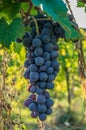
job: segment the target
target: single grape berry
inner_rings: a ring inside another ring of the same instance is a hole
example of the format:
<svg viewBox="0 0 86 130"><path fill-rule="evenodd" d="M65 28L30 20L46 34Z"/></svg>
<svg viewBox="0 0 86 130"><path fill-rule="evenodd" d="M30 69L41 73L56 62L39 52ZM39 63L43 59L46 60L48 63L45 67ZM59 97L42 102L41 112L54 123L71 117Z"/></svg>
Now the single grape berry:
<svg viewBox="0 0 86 130"><path fill-rule="evenodd" d="M37 38L35 38L34 40L33 38L32 45L35 47L40 47L42 44L41 40Z"/></svg>
<svg viewBox="0 0 86 130"><path fill-rule="evenodd" d="M43 55L43 59L46 61L50 59L50 54L48 52L44 52Z"/></svg>
<svg viewBox="0 0 86 130"><path fill-rule="evenodd" d="M52 99L48 98L46 100L46 106L49 107L53 106L54 103Z"/></svg>
<svg viewBox="0 0 86 130"><path fill-rule="evenodd" d="M42 104L39 104L38 107L38 111L39 113L43 113L47 111L47 109L46 105Z"/></svg>
<svg viewBox="0 0 86 130"><path fill-rule="evenodd" d="M49 78L48 77L47 73L43 72L41 72L40 71L39 76L40 81L45 81Z"/></svg>
<svg viewBox="0 0 86 130"><path fill-rule="evenodd" d="M37 86L36 93L39 95L43 93L43 89L42 89L38 87Z"/></svg>
<svg viewBox="0 0 86 130"><path fill-rule="evenodd" d="M42 35L46 35L44 34L49 35L51 34L51 30L47 28L44 28L41 33Z"/></svg>
<svg viewBox="0 0 86 130"><path fill-rule="evenodd" d="M50 36L48 35L43 35L42 38L43 43L45 44L50 42Z"/></svg>
<svg viewBox="0 0 86 130"><path fill-rule="evenodd" d="M44 59L41 57L36 57L35 60L35 64L38 66L42 66L44 63Z"/></svg>
<svg viewBox="0 0 86 130"><path fill-rule="evenodd" d="M40 114L36 111L32 111L31 116L33 118L38 118L36 117Z"/></svg>
<svg viewBox="0 0 86 130"><path fill-rule="evenodd" d="M42 113L44 114L39 114L39 119L42 121L46 120L46 113Z"/></svg>
<svg viewBox="0 0 86 130"><path fill-rule="evenodd" d="M30 97L28 100L27 98L24 102L24 106L28 107L33 101Z"/></svg>
<svg viewBox="0 0 86 130"><path fill-rule="evenodd" d="M48 74L48 81L50 81L50 82L54 80L54 74L50 74L49 76Z"/></svg>
<svg viewBox="0 0 86 130"><path fill-rule="evenodd" d="M39 79L39 73L37 72L30 72L30 80L33 81L38 81Z"/></svg>
<svg viewBox="0 0 86 130"><path fill-rule="evenodd" d="M51 61L49 60L48 59L45 63L45 66L48 67L51 65Z"/></svg>
<svg viewBox="0 0 86 130"><path fill-rule="evenodd" d="M50 98L50 96L49 92L45 91L43 92L45 93L43 93L46 98Z"/></svg>
<svg viewBox="0 0 86 130"><path fill-rule="evenodd" d="M34 51L34 55L37 56L41 56L43 53L43 49L40 47L36 48Z"/></svg>
<svg viewBox="0 0 86 130"><path fill-rule="evenodd" d="M24 63L24 67L27 68L29 67L30 63L29 64L29 59L27 59Z"/></svg>
<svg viewBox="0 0 86 130"><path fill-rule="evenodd" d="M36 95L35 94L31 94L31 96L30 94L28 98L31 98L32 100L36 100Z"/></svg>
<svg viewBox="0 0 86 130"><path fill-rule="evenodd" d="M44 65L39 67L39 72L44 71L48 70L46 69L48 68Z"/></svg>
<svg viewBox="0 0 86 130"><path fill-rule="evenodd" d="M51 43L47 43L46 45L45 43L44 50L49 52L53 50L54 49L54 45Z"/></svg>
<svg viewBox="0 0 86 130"><path fill-rule="evenodd" d="M35 93L37 88L36 86L32 86L30 89L31 94L32 93Z"/></svg>
<svg viewBox="0 0 86 130"><path fill-rule="evenodd" d="M48 108L46 112L47 115L51 115L52 113L52 109L50 108Z"/></svg>
<svg viewBox="0 0 86 130"><path fill-rule="evenodd" d="M39 86L40 88L45 89L46 85L46 82L39 82Z"/></svg>
<svg viewBox="0 0 86 130"><path fill-rule="evenodd" d="M57 58L58 56L58 52L54 50L50 52L50 57L53 58Z"/></svg>
<svg viewBox="0 0 86 130"><path fill-rule="evenodd" d="M53 67L48 67L47 70L47 74L52 74L54 71Z"/></svg>
<svg viewBox="0 0 86 130"><path fill-rule="evenodd" d="M46 100L45 96L41 94L42 95L38 95L37 99L37 103L39 104L43 104L47 101Z"/></svg>
<svg viewBox="0 0 86 130"><path fill-rule="evenodd" d="M54 87L54 83L50 82L47 82L46 88L49 89L53 89Z"/></svg>
<svg viewBox="0 0 86 130"><path fill-rule="evenodd" d="M24 38L23 40L23 44L25 47L29 47L31 43L31 39L29 38Z"/></svg>
<svg viewBox="0 0 86 130"><path fill-rule="evenodd" d="M24 73L24 77L27 79L31 78L30 77L30 71L27 69Z"/></svg>
<svg viewBox="0 0 86 130"><path fill-rule="evenodd" d="M36 72L38 69L36 65L35 64L31 64L29 67L30 71L32 72Z"/></svg>
<svg viewBox="0 0 86 130"><path fill-rule="evenodd" d="M36 103L32 103L28 106L31 111L36 111L37 109L37 104Z"/></svg>

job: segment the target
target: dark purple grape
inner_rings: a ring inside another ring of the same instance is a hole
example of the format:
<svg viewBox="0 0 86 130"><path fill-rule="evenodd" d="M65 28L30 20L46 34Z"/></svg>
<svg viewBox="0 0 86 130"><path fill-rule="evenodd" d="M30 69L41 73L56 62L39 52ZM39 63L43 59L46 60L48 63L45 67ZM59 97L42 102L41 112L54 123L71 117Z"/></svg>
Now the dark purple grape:
<svg viewBox="0 0 86 130"><path fill-rule="evenodd" d="M32 93L35 93L37 88L36 86L32 86L30 89L31 94Z"/></svg>
<svg viewBox="0 0 86 130"><path fill-rule="evenodd" d="M37 104L36 103L32 103L28 106L31 111L36 111L37 109Z"/></svg>
<svg viewBox="0 0 86 130"><path fill-rule="evenodd" d="M38 107L38 111L39 113L43 113L47 111L47 109L46 105L42 104L39 104Z"/></svg>
<svg viewBox="0 0 86 130"><path fill-rule="evenodd" d="M47 101L46 100L45 96L41 94L42 95L38 95L37 99L37 103L39 104L43 104Z"/></svg>
<svg viewBox="0 0 86 130"><path fill-rule="evenodd" d="M31 43L31 39L29 38L24 38L23 40L23 44L25 47L29 47Z"/></svg>
<svg viewBox="0 0 86 130"><path fill-rule="evenodd" d="M30 72L30 80L33 81L38 81L39 79L39 73L37 72Z"/></svg>
<svg viewBox="0 0 86 130"><path fill-rule="evenodd" d="M52 109L50 108L48 108L46 112L47 115L51 115L52 113Z"/></svg>
<svg viewBox="0 0 86 130"><path fill-rule="evenodd" d="M34 40L33 38L32 45L35 47L40 47L42 44L41 40L37 38L35 38Z"/></svg>
<svg viewBox="0 0 86 130"><path fill-rule="evenodd" d="M54 87L54 83L50 82L47 82L46 88L49 89L53 89Z"/></svg>
<svg viewBox="0 0 86 130"><path fill-rule="evenodd" d="M45 63L45 66L48 67L51 65L51 61L49 60L48 59Z"/></svg>
<svg viewBox="0 0 86 130"><path fill-rule="evenodd" d="M47 28L44 28L41 33L43 35L50 35L51 34L51 30Z"/></svg>
<svg viewBox="0 0 86 130"><path fill-rule="evenodd" d="M47 74L52 74L54 71L53 67L48 67L47 70Z"/></svg>
<svg viewBox="0 0 86 130"><path fill-rule="evenodd" d="M39 82L39 86L41 89L45 89L46 85L46 82Z"/></svg>
<svg viewBox="0 0 86 130"><path fill-rule="evenodd" d="M30 45L30 51L33 51L35 48L33 45Z"/></svg>
<svg viewBox="0 0 86 130"><path fill-rule="evenodd" d="M43 72L41 72L40 71L39 76L40 81L45 81L49 78L48 77L47 73Z"/></svg>
<svg viewBox="0 0 86 130"><path fill-rule="evenodd" d="M47 24L44 24L43 28L47 28L51 30L52 30L53 27L52 26L50 23L45 23Z"/></svg>
<svg viewBox="0 0 86 130"><path fill-rule="evenodd" d="M27 98L24 102L24 106L28 107L33 101L30 97L28 100Z"/></svg>
<svg viewBox="0 0 86 130"><path fill-rule="evenodd" d="M46 100L46 106L49 107L53 106L54 103L52 99L48 98Z"/></svg>
<svg viewBox="0 0 86 130"><path fill-rule="evenodd" d="M45 91L43 92L45 93L43 93L46 98L50 98L50 96L49 92Z"/></svg>
<svg viewBox="0 0 86 130"><path fill-rule="evenodd" d="M44 52L43 54L43 58L45 62L46 61L50 59L50 54L48 52Z"/></svg>
<svg viewBox="0 0 86 130"><path fill-rule="evenodd" d="M44 59L41 57L36 57L35 60L35 64L38 66L42 66L44 63Z"/></svg>
<svg viewBox="0 0 86 130"><path fill-rule="evenodd" d="M55 43L56 45L57 39L55 36L56 35L51 35L51 37L50 38L52 39L50 39L51 43Z"/></svg>
<svg viewBox="0 0 86 130"><path fill-rule="evenodd" d="M39 114L39 119L42 121L46 120L46 114L44 112L43 114Z"/></svg>
<svg viewBox="0 0 86 130"><path fill-rule="evenodd" d="M36 72L38 69L36 65L34 64L32 64L29 66L30 72Z"/></svg>
<svg viewBox="0 0 86 130"><path fill-rule="evenodd" d="M38 87L37 86L36 93L39 95L43 93L43 89L42 89Z"/></svg>
<svg viewBox="0 0 86 130"><path fill-rule="evenodd" d="M43 54L43 50L42 47L37 47L34 51L34 55L37 56L41 56Z"/></svg>
<svg viewBox="0 0 86 130"><path fill-rule="evenodd" d="M50 81L50 82L54 80L54 76L55 75L52 74L48 75L48 81Z"/></svg>
<svg viewBox="0 0 86 130"><path fill-rule="evenodd" d="M16 38L16 42L19 43L23 42L22 41L22 39L18 38Z"/></svg>
<svg viewBox="0 0 86 130"><path fill-rule="evenodd" d="M31 96L30 94L28 98L31 98L32 100L36 100L36 95L35 94L31 94Z"/></svg>
<svg viewBox="0 0 86 130"><path fill-rule="evenodd" d="M42 38L43 43L45 44L50 42L50 36L48 35L43 35Z"/></svg>
<svg viewBox="0 0 86 130"><path fill-rule="evenodd" d="M54 49L54 45L51 43L47 43L46 45L45 43L44 50L49 52L53 50Z"/></svg>
<svg viewBox="0 0 86 130"><path fill-rule="evenodd" d="M31 78L30 77L30 71L27 69L24 73L24 77L27 79Z"/></svg>
<svg viewBox="0 0 86 130"><path fill-rule="evenodd" d="M40 114L36 111L32 111L31 116L33 118L38 118L36 117Z"/></svg>
<svg viewBox="0 0 86 130"><path fill-rule="evenodd" d="M29 67L30 63L29 64L29 59L27 59L24 63L24 67L27 68Z"/></svg>
<svg viewBox="0 0 86 130"><path fill-rule="evenodd" d="M48 70L46 69L48 68L44 65L39 67L39 72L44 71Z"/></svg>

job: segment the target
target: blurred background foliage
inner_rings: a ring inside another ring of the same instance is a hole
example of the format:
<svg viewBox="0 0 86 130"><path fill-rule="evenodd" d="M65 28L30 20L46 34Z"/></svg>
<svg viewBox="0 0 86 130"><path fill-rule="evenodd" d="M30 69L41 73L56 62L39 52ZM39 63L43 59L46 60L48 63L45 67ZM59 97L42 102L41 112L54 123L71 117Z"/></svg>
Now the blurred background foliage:
<svg viewBox="0 0 86 130"><path fill-rule="evenodd" d="M75 43L70 42L68 43L63 40L65 39L59 39L58 43L59 47L59 53L60 71L55 80L54 82L55 84L54 90L50 91L51 96L55 102L53 108L53 114L47 118L46 123L45 121L46 130L86 130L86 114L85 107L86 107L85 103L84 92L82 87L80 84L79 72L78 63L78 55L77 50L75 46ZM37 121L37 119L32 119L30 115L30 112L28 108L25 108L23 104L25 99L29 96L27 90L30 82L25 79L24 80L23 74L25 69L23 66L25 59L26 55L26 51L22 44L19 44L15 42L11 44L10 49L3 48L0 44L0 104L4 107L0 107L0 130L38 130ZM83 45L85 57L86 57L86 40L83 40ZM84 30L81 30L82 33L85 34Z"/></svg>

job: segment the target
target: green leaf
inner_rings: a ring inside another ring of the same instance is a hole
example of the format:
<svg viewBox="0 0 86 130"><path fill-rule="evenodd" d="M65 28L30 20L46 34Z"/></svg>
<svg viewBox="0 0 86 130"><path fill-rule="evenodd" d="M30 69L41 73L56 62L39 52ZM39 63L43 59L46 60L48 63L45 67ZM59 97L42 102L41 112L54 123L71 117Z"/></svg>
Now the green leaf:
<svg viewBox="0 0 86 130"><path fill-rule="evenodd" d="M43 3L43 0L32 0L33 4L37 6L38 6Z"/></svg>
<svg viewBox="0 0 86 130"><path fill-rule="evenodd" d="M29 5L31 4L27 3L22 2L21 4L21 8L25 11L23 12L27 12L29 7L31 6ZM37 15L38 12L37 11L33 6L30 11L30 14L33 15Z"/></svg>
<svg viewBox="0 0 86 130"><path fill-rule="evenodd" d="M12 2L12 0L2 0L2 4L5 5L10 5Z"/></svg>
<svg viewBox="0 0 86 130"><path fill-rule="evenodd" d="M19 54L20 54L21 50L23 46L22 44L19 44L15 42L13 43L14 51Z"/></svg>
<svg viewBox="0 0 86 130"><path fill-rule="evenodd" d="M80 7L84 7L85 5L86 4L80 1L78 1L77 6Z"/></svg>
<svg viewBox="0 0 86 130"><path fill-rule="evenodd" d="M23 23L21 19L19 18L15 18L12 22L12 23L8 25L4 18L3 17L0 21L0 41L2 44L3 45L7 47L9 47L12 41L15 41L16 37L22 37L24 32Z"/></svg>
<svg viewBox="0 0 86 130"><path fill-rule="evenodd" d="M37 15L38 12L37 11L33 6L30 12L31 15Z"/></svg>
<svg viewBox="0 0 86 130"><path fill-rule="evenodd" d="M0 17L4 17L6 20L13 19L17 14L18 12L19 14L20 7L20 3L18 2L13 2L13 3L8 0L8 1L4 0L4 3L3 3L1 8L0 9ZM5 2L6 1L6 4Z"/></svg>
<svg viewBox="0 0 86 130"><path fill-rule="evenodd" d="M27 12L30 5L28 4L30 3L26 3L22 2L21 4L21 8L25 11L23 12Z"/></svg>

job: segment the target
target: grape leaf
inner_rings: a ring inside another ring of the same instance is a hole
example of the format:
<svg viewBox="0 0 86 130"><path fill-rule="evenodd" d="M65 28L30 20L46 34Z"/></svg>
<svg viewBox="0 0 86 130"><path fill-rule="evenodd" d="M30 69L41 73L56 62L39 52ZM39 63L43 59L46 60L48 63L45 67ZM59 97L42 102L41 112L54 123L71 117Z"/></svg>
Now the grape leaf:
<svg viewBox="0 0 86 130"><path fill-rule="evenodd" d="M86 4L80 1L78 1L77 6L80 7L84 7L85 5Z"/></svg>
<svg viewBox="0 0 86 130"><path fill-rule="evenodd" d="M41 4L41 1L40 0L36 0L34 1L35 0L31 1L34 2L32 3L38 5L42 4L43 6L43 10L47 12L49 16L50 15L53 19L53 20L57 21L64 29L66 32L67 40L71 40L69 39L74 40L72 39L78 40L79 39L81 35L80 35L79 31L77 31L74 27L73 29L72 24L69 19L67 13L68 10L65 3L61 0L43 0Z"/></svg>
<svg viewBox="0 0 86 130"><path fill-rule="evenodd" d="M42 5L44 0L32 0L33 3L37 6L39 6L41 3Z"/></svg>
<svg viewBox="0 0 86 130"><path fill-rule="evenodd" d="M1 7L0 8L0 18L3 17L7 20L13 19L17 14L18 12L19 14L20 7L20 3L19 2L15 2L11 3L13 2L9 0L7 1L8 0L4 0ZM6 1L6 2L5 3L5 1Z"/></svg>
<svg viewBox="0 0 86 130"><path fill-rule="evenodd" d="M25 11L23 12L27 12L29 7L30 7L30 4L26 2L27 3L22 2L21 4L21 8Z"/></svg>
<svg viewBox="0 0 86 130"><path fill-rule="evenodd" d="M86 0L77 0L77 7L83 7L86 13Z"/></svg>
<svg viewBox="0 0 86 130"><path fill-rule="evenodd" d="M21 8L22 8L24 12L27 12L29 7L30 7L30 3L26 2L27 3L22 2L21 4ZM33 15L37 15L38 12L37 11L34 7L35 6L33 6L30 11L30 14Z"/></svg>
<svg viewBox="0 0 86 130"><path fill-rule="evenodd" d="M21 19L20 18L16 18L11 22L13 23L8 24L5 20L4 18L0 19L0 43L3 43L1 44L7 47L9 47L12 41L15 41L16 37L22 37L24 32L23 23Z"/></svg>

